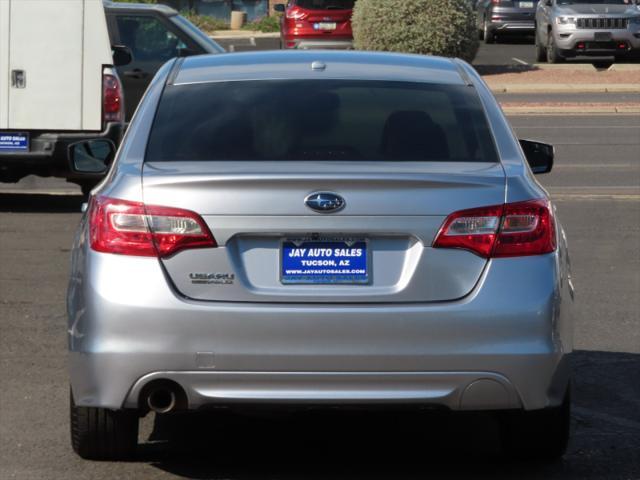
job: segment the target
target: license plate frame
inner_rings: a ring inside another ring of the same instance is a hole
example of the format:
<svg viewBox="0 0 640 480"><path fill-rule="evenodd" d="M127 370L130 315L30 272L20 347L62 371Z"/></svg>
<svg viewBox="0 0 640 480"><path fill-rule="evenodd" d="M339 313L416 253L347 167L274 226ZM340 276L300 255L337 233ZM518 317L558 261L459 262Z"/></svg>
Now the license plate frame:
<svg viewBox="0 0 640 480"><path fill-rule="evenodd" d="M594 40L600 42L612 41L612 32L594 32Z"/></svg>
<svg viewBox="0 0 640 480"><path fill-rule="evenodd" d="M525 8L530 9L534 8L534 2L532 1L523 1L519 2L519 8Z"/></svg>
<svg viewBox="0 0 640 480"><path fill-rule="evenodd" d="M325 31L333 31L337 29L337 22L318 22L314 23L314 30Z"/></svg>
<svg viewBox="0 0 640 480"><path fill-rule="evenodd" d="M366 285L370 284L372 276L371 254L370 243L368 239L363 237L304 237L302 238L283 238L280 243L279 267L280 281L283 285ZM301 261L311 261L316 260L323 262L334 262L333 264L305 265ZM347 251L342 253L355 254L360 248L361 256L352 256L336 255L339 248ZM323 251L321 256L310 256L310 249ZM296 250L299 254L292 257L288 255L292 250ZM340 260L349 261L349 265L340 265ZM332 253L327 255L326 249L331 249ZM334 271L330 273L325 273L330 270ZM293 273L297 270L301 273Z"/></svg>
<svg viewBox="0 0 640 480"><path fill-rule="evenodd" d="M28 132L6 132L0 131L0 152L30 152L30 138Z"/></svg>

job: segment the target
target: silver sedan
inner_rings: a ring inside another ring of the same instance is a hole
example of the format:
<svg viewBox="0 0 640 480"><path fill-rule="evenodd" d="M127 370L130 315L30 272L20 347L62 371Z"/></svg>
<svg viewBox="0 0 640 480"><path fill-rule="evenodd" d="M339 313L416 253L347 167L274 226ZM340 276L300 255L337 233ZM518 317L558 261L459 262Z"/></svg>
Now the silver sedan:
<svg viewBox="0 0 640 480"><path fill-rule="evenodd" d="M307 51L204 56L173 60L160 70L150 86L113 161L112 147L101 141L78 143L69 152L77 174L111 170L93 193L76 237L68 293L72 444L82 458L122 459L135 452L139 417L151 411L161 414L212 406L227 408L289 404L308 407L370 405L440 407L456 411L498 411L505 448L514 455L556 458L564 453L568 437L572 289L565 236L548 196L532 175L551 171L554 148L538 142L517 140L494 97L474 70L462 61L435 57L349 52Z"/></svg>

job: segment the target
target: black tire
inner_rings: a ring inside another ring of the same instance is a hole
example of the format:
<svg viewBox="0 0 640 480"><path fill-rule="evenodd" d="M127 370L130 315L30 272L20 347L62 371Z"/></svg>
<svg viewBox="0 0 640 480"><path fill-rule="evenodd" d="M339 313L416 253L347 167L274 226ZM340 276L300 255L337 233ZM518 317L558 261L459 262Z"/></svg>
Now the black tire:
<svg viewBox="0 0 640 480"><path fill-rule="evenodd" d="M561 406L534 411L526 411L506 412L501 419L501 438L503 451L511 458L529 460L555 461L564 455L567 449L570 433L570 395L567 393Z"/></svg>
<svg viewBox="0 0 640 480"><path fill-rule="evenodd" d="M541 44L537 31L536 30L535 37L535 58L537 62L546 62L547 60L547 50L544 45Z"/></svg>
<svg viewBox="0 0 640 480"><path fill-rule="evenodd" d="M137 445L138 429L138 416L137 411L111 410L103 408L85 407L76 406L71 394L70 403L70 413L71 441L73 449L81 458L95 460L123 460L130 459L135 453Z"/></svg>
<svg viewBox="0 0 640 480"><path fill-rule="evenodd" d="M559 53L554 40L553 34L551 31L548 33L547 46L547 50L546 54L548 63L553 64L562 62L563 58Z"/></svg>
<svg viewBox="0 0 640 480"><path fill-rule="evenodd" d="M493 44L494 42L494 37L495 35L493 31L489 26L488 23L485 18L483 26L483 31L484 43L487 44Z"/></svg>

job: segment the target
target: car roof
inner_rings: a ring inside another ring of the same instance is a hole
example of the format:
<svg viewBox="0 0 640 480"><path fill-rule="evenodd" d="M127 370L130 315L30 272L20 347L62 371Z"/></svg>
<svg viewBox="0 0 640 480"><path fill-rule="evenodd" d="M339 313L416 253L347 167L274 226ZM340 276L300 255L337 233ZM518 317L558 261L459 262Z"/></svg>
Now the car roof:
<svg viewBox="0 0 640 480"><path fill-rule="evenodd" d="M166 16L178 15L178 12L174 9L166 5L160 4L136 3L115 2L108 0L102 0L106 11L132 12L158 12Z"/></svg>
<svg viewBox="0 0 640 480"><path fill-rule="evenodd" d="M310 51L281 51L238 53L219 55L206 55L189 57L184 59L177 72L172 75L169 83L174 85L248 80L303 79L323 79L380 80L462 85L471 83L462 66L461 61L442 57L404 54L351 51Z"/></svg>

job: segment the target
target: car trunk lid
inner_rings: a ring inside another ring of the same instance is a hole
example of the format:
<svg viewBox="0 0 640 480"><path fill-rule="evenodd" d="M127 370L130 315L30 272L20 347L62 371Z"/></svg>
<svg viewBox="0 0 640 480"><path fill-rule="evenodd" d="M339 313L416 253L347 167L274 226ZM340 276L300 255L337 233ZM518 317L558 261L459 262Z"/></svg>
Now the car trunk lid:
<svg viewBox="0 0 640 480"><path fill-rule="evenodd" d="M161 261L175 288L186 297L202 301L354 303L448 301L466 296L479 281L487 260L465 250L432 249L430 245L447 215L457 210L503 203L505 196L504 173L499 163L433 162L360 162L353 162L195 162L146 162L143 175L144 202L148 205L164 205L190 210L200 214L217 240L218 248L185 250ZM330 246L345 255L362 248L366 259L366 275L345 282L337 281L306 284L283 278L283 257L291 245L297 248ZM305 204L305 198L316 192L330 192L343 198L346 203L343 209L330 214L315 212Z"/></svg>

